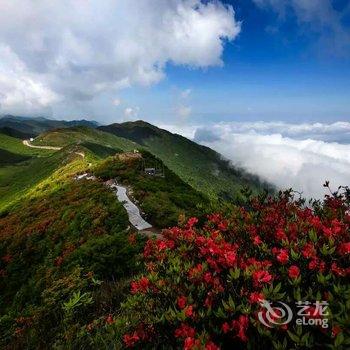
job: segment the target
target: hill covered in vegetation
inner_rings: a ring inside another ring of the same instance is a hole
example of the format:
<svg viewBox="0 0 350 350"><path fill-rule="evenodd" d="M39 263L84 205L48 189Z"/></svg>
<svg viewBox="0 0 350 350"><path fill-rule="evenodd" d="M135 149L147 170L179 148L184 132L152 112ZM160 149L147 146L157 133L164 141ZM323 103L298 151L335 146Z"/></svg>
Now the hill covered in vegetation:
<svg viewBox="0 0 350 350"><path fill-rule="evenodd" d="M139 255L142 250L144 238L138 235L130 225L125 209L116 196L103 182L113 178L129 189L130 195L143 211L145 216L155 227L162 228L175 225L189 215L202 216L209 203L208 199L193 189L166 167L162 166L164 178L145 174L144 164L162 163L148 152L142 151L137 158L128 159L128 153L121 151L136 147L134 143L109 134L89 129L73 128L64 136L57 136L62 130L41 136L37 142L54 140L62 149L56 151L30 148L23 145L21 140L6 137L6 149L20 155L27 154L28 159L17 161L10 166L0 166L0 171L4 175L0 180L2 192L0 212L0 327L0 348L43 348L64 347L67 340L74 349L83 343L85 348L91 343L89 330L95 324L104 323L109 314L119 309L128 292L130 278L140 271ZM88 172L96 176L95 180L77 180L76 175ZM95 154L96 146L113 148L113 156L101 155L100 147ZM77 333L85 334L82 341L76 337Z"/></svg>
<svg viewBox="0 0 350 350"><path fill-rule="evenodd" d="M98 126L98 123L92 121L82 120L65 121L61 120L57 120L49 119L41 117L35 118L14 116L10 115L6 115L1 117L0 118L0 132L1 130L11 136L17 137L23 139L36 136L46 131L51 130L57 128L65 128L77 126L86 126L94 128Z"/></svg>
<svg viewBox="0 0 350 350"><path fill-rule="evenodd" d="M163 161L166 166L173 171L194 188L198 190L212 198L217 198L225 200L232 200L236 201L241 199L241 190L247 186L255 193L257 193L269 185L263 183L256 177L247 173L241 169L235 167L228 161L224 159L221 155L209 148L198 144L180 135L174 134L142 121L137 121L98 127L99 129L136 142L144 147Z"/></svg>

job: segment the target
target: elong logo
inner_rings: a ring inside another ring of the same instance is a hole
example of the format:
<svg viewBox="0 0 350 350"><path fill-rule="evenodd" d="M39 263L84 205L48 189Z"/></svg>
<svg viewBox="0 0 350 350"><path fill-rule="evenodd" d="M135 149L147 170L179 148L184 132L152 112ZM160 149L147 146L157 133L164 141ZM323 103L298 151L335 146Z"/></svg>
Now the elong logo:
<svg viewBox="0 0 350 350"><path fill-rule="evenodd" d="M316 325L325 328L329 328L327 313L328 302L324 301L317 301L314 303L307 301L299 301L295 303L297 308L299 309L296 314L295 323L298 325L312 326ZM294 315L290 306L283 302L279 301L277 302L278 306L273 306L272 302L265 300L261 300L260 304L264 309L258 313L259 321L267 327L272 328L278 326L288 325L292 320Z"/></svg>

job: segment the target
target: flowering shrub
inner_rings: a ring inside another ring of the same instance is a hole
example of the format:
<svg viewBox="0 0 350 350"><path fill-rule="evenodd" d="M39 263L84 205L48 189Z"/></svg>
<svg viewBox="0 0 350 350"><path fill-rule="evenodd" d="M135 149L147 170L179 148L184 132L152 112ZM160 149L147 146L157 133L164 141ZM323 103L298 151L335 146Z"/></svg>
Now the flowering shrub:
<svg viewBox="0 0 350 350"><path fill-rule="evenodd" d="M247 206L234 208L227 214L211 214L203 225L199 225L196 218L189 219L186 225L163 231L163 239L147 241L144 251L144 259L147 272L131 283L131 295L123 305L124 315L119 322L125 329L122 339L125 347L148 348L219 349L246 348L254 349L325 348L349 349L350 344L350 232L349 189L325 197L324 203L314 202L309 209L301 200L294 200L289 192L282 193L276 198L263 197L252 199ZM282 310L274 306L272 316L267 314L261 300L277 303L281 301L289 305L295 316L290 322L278 325ZM297 311L296 302L311 302L305 309L306 319L328 319L329 328L316 323L301 325L294 322ZM323 301L328 304L325 314L312 304ZM259 313L265 322L259 320Z"/></svg>

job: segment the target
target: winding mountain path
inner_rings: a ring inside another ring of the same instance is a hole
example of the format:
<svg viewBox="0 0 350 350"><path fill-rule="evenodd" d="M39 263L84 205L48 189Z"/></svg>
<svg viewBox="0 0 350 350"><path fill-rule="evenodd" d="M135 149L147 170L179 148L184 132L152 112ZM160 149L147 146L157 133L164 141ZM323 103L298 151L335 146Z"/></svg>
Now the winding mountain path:
<svg viewBox="0 0 350 350"><path fill-rule="evenodd" d="M57 150L57 151L62 149L62 147L48 146L42 146L32 145L29 140L23 140L23 144L28 147L33 148L39 149L52 150ZM82 152L73 152L76 154L82 157L83 158L85 158L85 154Z"/></svg>
<svg viewBox="0 0 350 350"><path fill-rule="evenodd" d="M41 149L52 150L61 150L62 148L62 147L46 146L40 146L32 145L29 140L23 140L23 144L28 147L33 148Z"/></svg>

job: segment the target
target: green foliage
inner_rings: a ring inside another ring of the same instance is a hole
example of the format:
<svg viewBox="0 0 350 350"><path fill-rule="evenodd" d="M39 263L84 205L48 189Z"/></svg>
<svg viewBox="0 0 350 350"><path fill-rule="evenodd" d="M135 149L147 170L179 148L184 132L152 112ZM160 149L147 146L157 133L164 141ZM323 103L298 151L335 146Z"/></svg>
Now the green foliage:
<svg viewBox="0 0 350 350"><path fill-rule="evenodd" d="M201 207L209 204L209 200L203 195L185 183L175 174L170 170L165 167L165 177L151 176L144 174L143 169L143 164L154 164L156 158L146 151L142 151L142 159L119 160L118 156L109 158L96 166L94 170L95 175L105 180L111 179L115 179L120 183L131 188L130 195L134 198L146 215L146 217L151 223L160 228L176 225L180 216L184 215L191 216L195 215L201 216L203 212Z"/></svg>
<svg viewBox="0 0 350 350"><path fill-rule="evenodd" d="M129 225L127 215L121 203L116 200L115 195L99 182L83 180L70 182L66 180L57 187L53 183L53 188L44 190L18 204L0 218L0 288L2 292L0 298L0 347L35 348L63 346L69 338L72 343L80 341L76 335L91 322L105 316L111 310L117 310L124 297L127 286L124 281L140 269L137 257L143 244L143 238L136 236L130 244L127 229ZM83 339L88 338L89 332L84 331Z"/></svg>

